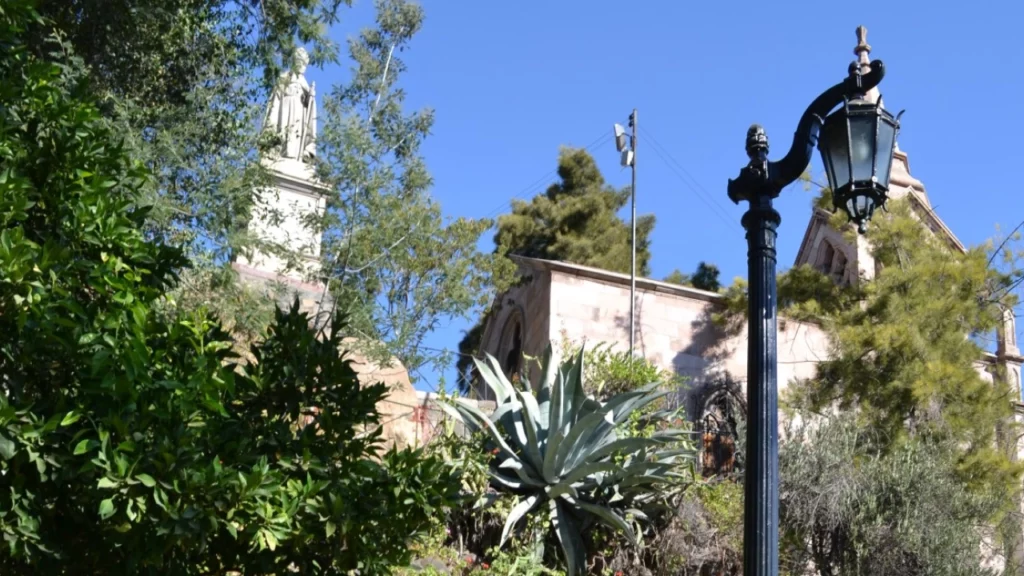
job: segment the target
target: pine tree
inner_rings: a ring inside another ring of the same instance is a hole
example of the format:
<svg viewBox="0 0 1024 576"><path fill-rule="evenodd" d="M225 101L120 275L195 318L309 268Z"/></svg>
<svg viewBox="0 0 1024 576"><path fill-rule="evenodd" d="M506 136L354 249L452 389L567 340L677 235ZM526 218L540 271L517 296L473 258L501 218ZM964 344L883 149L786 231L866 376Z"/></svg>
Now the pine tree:
<svg viewBox="0 0 1024 576"><path fill-rule="evenodd" d="M863 424L886 440L880 451L900 445L910 436L951 439L963 447L958 464L963 478L977 489L1008 490L1019 481L1021 467L1012 463L996 441L996 430L1009 423L1014 395L1004 375L995 372L990 383L976 369L985 352L970 336L992 334L1002 326L1002 306L1014 307L1017 298L1010 293L1016 275L1003 273L992 266L989 250L984 245L961 253L915 218L907 201L892 202L892 214L875 218L867 236L877 266L878 276L856 289L856 300L835 310L820 307L834 347L829 359L819 365L816 377L794 388L794 399L815 411L834 404L845 410L855 410ZM794 306L800 300L789 295L789 303Z"/></svg>
<svg viewBox="0 0 1024 576"><path fill-rule="evenodd" d="M559 156L558 175L561 180L528 202L512 200L512 213L499 217L495 243L499 253L568 262L624 273L630 272L631 232L629 222L618 217L618 212L628 204L631 193L629 189L615 189L606 183L591 155L584 149L562 148ZM637 273L642 276L649 275L650 245L649 237L655 223L653 214L637 218Z"/></svg>
<svg viewBox="0 0 1024 576"><path fill-rule="evenodd" d="M716 265L701 261L692 275L686 274L677 269L664 278L664 281L669 283L686 286L691 286L703 290L714 292L718 292L721 288L719 277L720 271Z"/></svg>
<svg viewBox="0 0 1024 576"><path fill-rule="evenodd" d="M617 214L630 200L630 189L616 189L606 183L592 156L586 150L565 147L560 150L557 172L560 180L530 201L512 200L512 213L498 217L498 230L494 239L497 254L521 256L567 262L629 274L631 266L631 231L629 222L621 219ZM478 351L488 312L479 318L477 324L465 334L459 345L459 357L456 364L459 388L463 391L471 390L472 358ZM643 276L650 274L650 235L655 223L654 215L645 215L638 218L636 224L637 251L636 256L637 274Z"/></svg>

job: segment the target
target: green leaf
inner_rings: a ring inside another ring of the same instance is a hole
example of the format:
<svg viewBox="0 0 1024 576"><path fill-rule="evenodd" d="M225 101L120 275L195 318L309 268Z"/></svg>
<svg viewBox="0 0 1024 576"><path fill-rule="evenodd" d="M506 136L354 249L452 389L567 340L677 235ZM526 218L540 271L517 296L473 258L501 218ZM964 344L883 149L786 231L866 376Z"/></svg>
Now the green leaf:
<svg viewBox="0 0 1024 576"><path fill-rule="evenodd" d="M572 518L567 509L566 504L557 500L549 500L550 519L560 542L567 567L567 576L582 576L586 565L586 552L585 545L580 535L578 525Z"/></svg>
<svg viewBox="0 0 1024 576"><path fill-rule="evenodd" d="M598 517L605 524L624 533L631 544L637 544L637 538L635 533L631 526L624 519L607 507L592 504L581 500L574 501L575 506Z"/></svg>
<svg viewBox="0 0 1024 576"><path fill-rule="evenodd" d="M61 422L61 426L68 426L78 421L82 416L82 414L78 412L73 411L67 413Z"/></svg>
<svg viewBox="0 0 1024 576"><path fill-rule="evenodd" d="M325 525L325 535L328 539L334 534L336 530L336 525L332 522L328 521Z"/></svg>
<svg viewBox="0 0 1024 576"><path fill-rule="evenodd" d="M16 452L16 446L14 442L1 433L0 434L0 455L6 460L13 458Z"/></svg>
<svg viewBox="0 0 1024 576"><path fill-rule="evenodd" d="M539 499L537 495L532 495L521 501L512 509L507 518L501 536L499 547L503 547L512 529L519 520L524 516L538 503Z"/></svg>
<svg viewBox="0 0 1024 576"><path fill-rule="evenodd" d="M103 477L98 480L97 487L102 489L115 488L118 484L114 481L106 477Z"/></svg>
<svg viewBox="0 0 1024 576"><path fill-rule="evenodd" d="M114 505L112 499L108 498L101 501L99 508L99 514L102 519L106 519L113 515L114 511Z"/></svg>
<svg viewBox="0 0 1024 576"><path fill-rule="evenodd" d="M84 439L77 443L73 451L73 455L80 455L84 454L88 451L88 447L90 440L88 439Z"/></svg>
<svg viewBox="0 0 1024 576"><path fill-rule="evenodd" d="M144 473L136 475L136 479L140 481L144 486L151 488L155 486L156 482L153 477L147 474Z"/></svg>

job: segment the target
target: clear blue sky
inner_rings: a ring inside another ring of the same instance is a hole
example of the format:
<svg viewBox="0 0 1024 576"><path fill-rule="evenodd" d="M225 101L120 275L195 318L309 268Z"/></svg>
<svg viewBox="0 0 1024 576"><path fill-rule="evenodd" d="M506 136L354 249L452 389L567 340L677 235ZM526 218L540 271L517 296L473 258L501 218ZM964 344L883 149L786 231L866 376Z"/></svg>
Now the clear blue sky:
<svg viewBox="0 0 1024 576"><path fill-rule="evenodd" d="M426 25L403 57L409 68L403 79L410 107L434 107L437 121L423 151L435 182L433 193L449 216L492 217L507 211L511 198L531 198L552 183L559 145L586 146L625 121L632 108L639 109L638 212L657 215L653 239L653 276L659 279L677 267L689 273L701 259L720 265L724 282L746 274L746 246L739 219L744 209L727 201L726 184L746 161L743 146L746 129L754 121L765 126L776 159L787 151L800 114L816 95L843 77L854 55L856 25L866 25L873 58L885 60L888 73L880 88L888 109L906 109L898 143L909 156L912 174L924 183L935 210L966 245L976 245L993 236L997 223L1007 230L1024 219L1024 200L1014 178L1020 168L1020 135L1024 128L1024 49L1018 36L1024 8L1019 2L735 2L621 1L497 2L425 0ZM776 202L783 219L779 235L780 269L792 265L809 216L812 193L795 184ZM359 0L332 33L339 43L372 21L372 2ZM629 183L629 172L620 168L612 142L593 151L609 183L621 186ZM468 322L455 321L429 338L430 347L455 349ZM310 73L323 86L346 80L348 63ZM668 163L655 152L652 139L663 147ZM491 250L490 233L480 247ZM816 178L823 180L816 157ZM450 384L454 369L444 373Z"/></svg>

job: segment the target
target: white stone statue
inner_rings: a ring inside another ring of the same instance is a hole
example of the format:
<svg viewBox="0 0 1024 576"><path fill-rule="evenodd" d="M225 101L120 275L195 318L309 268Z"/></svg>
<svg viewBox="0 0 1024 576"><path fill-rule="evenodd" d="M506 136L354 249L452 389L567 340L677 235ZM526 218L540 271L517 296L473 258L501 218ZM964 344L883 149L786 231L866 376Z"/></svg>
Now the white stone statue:
<svg viewBox="0 0 1024 576"><path fill-rule="evenodd" d="M273 130L279 137L280 141L277 150L281 157L307 161L315 155L316 120L315 84L309 84L304 76L309 60L308 53L300 46L293 55L292 69L282 75L271 96L264 124L264 130Z"/></svg>

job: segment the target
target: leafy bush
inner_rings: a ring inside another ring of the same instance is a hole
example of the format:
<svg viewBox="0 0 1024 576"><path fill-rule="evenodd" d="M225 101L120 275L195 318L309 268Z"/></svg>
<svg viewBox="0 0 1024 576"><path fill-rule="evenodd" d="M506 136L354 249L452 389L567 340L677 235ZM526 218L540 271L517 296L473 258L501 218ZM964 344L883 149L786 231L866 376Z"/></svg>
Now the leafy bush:
<svg viewBox="0 0 1024 576"><path fill-rule="evenodd" d="M542 375L536 397L530 388L521 390L507 380L494 358L488 357L489 366L478 362L477 369L497 400L497 410L489 418L470 403L456 401L453 406L443 405L447 411L473 431L487 432L488 447L496 456L487 469L492 483L497 490L517 495L518 501L505 522L501 542L505 541L520 520L542 504L547 504L551 527L557 535L571 576L583 573L587 554L582 534L598 522L626 536L631 544L638 541L634 522L647 517L643 509L660 501L693 477L686 473L685 464L692 465L694 453L680 430L662 430L649 437L620 436L621 427L632 414L667 394L657 391L657 382L633 392L616 395L603 404L585 394L583 383L584 361L582 352L563 365L555 366L550 345L541 364Z"/></svg>
<svg viewBox="0 0 1024 576"><path fill-rule="evenodd" d="M454 498L457 483L440 459L409 450L377 455L379 417L374 407L386 392L383 384L361 387L350 364L339 352L342 318L335 319L329 336L314 334L304 313L278 311L266 339L252 347L253 364L239 365L227 333L202 313L169 321L155 309L186 263L179 251L147 240L141 229L147 212L140 204L145 172L126 155L84 92L73 64L40 60L23 47L24 34L45 32L25 1L0 4L0 281L0 529L6 542L0 562L4 574L159 574L329 572L359 569L364 574L380 573L408 558L408 542L424 534Z"/></svg>
<svg viewBox="0 0 1024 576"><path fill-rule="evenodd" d="M784 574L804 574L809 565L822 574L866 575L885 574L944 576L988 576L995 573L981 565L980 553L994 551L983 541L984 527L1001 507L999 494L982 495L972 491L958 477L954 445L915 438L887 454L872 450L877 441L850 416L839 416L792 428L780 452L780 522L783 530L781 563Z"/></svg>

